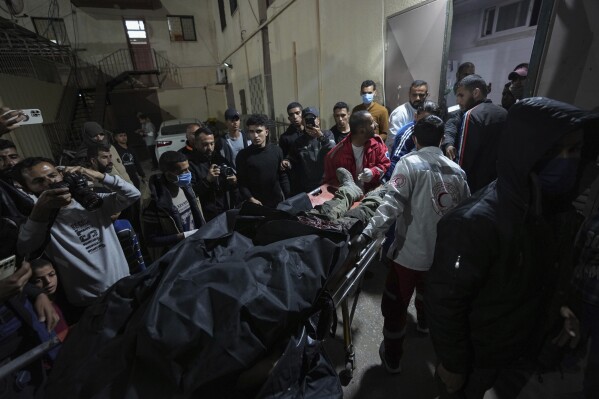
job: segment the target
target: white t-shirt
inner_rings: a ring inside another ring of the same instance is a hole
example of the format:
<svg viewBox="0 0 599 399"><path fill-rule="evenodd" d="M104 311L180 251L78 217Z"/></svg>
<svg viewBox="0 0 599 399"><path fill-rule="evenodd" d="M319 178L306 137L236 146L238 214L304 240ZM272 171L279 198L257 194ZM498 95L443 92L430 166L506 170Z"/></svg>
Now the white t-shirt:
<svg viewBox="0 0 599 399"><path fill-rule="evenodd" d="M352 148L354 157L356 164L356 175L360 174L363 170L363 162L364 146L362 146L358 147L353 144L352 143Z"/></svg>
<svg viewBox="0 0 599 399"><path fill-rule="evenodd" d="M179 188L179 190L176 196L172 198L173 204L177 210L180 216L182 222L183 228L185 232L190 231L195 229L195 225L190 205L187 199L183 190Z"/></svg>

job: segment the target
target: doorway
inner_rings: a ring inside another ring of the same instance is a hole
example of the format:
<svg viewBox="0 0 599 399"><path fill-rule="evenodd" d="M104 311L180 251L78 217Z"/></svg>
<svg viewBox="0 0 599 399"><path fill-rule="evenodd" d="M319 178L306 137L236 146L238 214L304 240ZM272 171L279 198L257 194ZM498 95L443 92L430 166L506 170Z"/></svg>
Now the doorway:
<svg viewBox="0 0 599 399"><path fill-rule="evenodd" d="M123 19L127 40L128 46L131 58L132 67L134 71L147 71L154 70L155 68L152 50L149 41L145 21L144 19Z"/></svg>
<svg viewBox="0 0 599 399"><path fill-rule="evenodd" d="M408 101L409 87L414 80L423 80L428 83L430 100L437 101L441 98L444 91L440 84L441 78L444 74L448 32L451 28L452 0L430 0L401 12L388 18L386 23L385 84L385 103L391 110Z"/></svg>

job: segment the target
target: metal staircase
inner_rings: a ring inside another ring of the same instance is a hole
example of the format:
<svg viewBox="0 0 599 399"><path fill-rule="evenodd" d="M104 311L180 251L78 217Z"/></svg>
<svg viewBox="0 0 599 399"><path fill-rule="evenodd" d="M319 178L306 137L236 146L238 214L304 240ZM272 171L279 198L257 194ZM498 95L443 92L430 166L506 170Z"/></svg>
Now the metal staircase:
<svg viewBox="0 0 599 399"><path fill-rule="evenodd" d="M52 122L42 124L50 140L52 153L57 160L65 149L77 149L81 143L81 130L84 122L91 120L104 125L104 121L110 92L134 89L181 88L181 78L179 67L153 49L143 49L144 53L137 49L120 49L105 57L96 65L89 64L78 57L71 47L58 45L16 24L12 21L0 17L0 73L26 77L63 85L64 89L57 113Z"/></svg>
<svg viewBox="0 0 599 399"><path fill-rule="evenodd" d="M98 63L100 70L110 78L106 83L108 90L145 88L143 89L162 88L165 83L172 87L173 86L181 87L181 77L179 71L179 67L153 49L149 49L145 48L141 49L129 48L131 49L119 49L100 60Z"/></svg>

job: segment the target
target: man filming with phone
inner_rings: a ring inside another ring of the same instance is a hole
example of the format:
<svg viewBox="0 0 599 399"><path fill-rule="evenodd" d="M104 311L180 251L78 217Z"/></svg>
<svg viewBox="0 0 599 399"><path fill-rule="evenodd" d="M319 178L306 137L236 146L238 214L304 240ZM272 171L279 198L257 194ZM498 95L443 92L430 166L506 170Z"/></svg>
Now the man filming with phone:
<svg viewBox="0 0 599 399"><path fill-rule="evenodd" d="M194 190L198 196L202 205L204 213L204 217L208 221L227 210L234 208L239 202L239 197L237 187L237 182L236 171L232 164L223 157L219 151L215 151L215 137L212 131L205 126L195 131L195 150L190 156L190 169L194 178L192 184Z"/></svg>
<svg viewBox="0 0 599 399"><path fill-rule="evenodd" d="M335 141L333 133L329 130L325 130L321 129L318 109L314 107L305 107L302 112L302 122L304 129L302 133L294 142L290 147L287 159L283 161L283 166L298 178L292 179L292 195L302 192L309 192L320 186L322 182L324 173L324 159L326 155L335 145Z"/></svg>
<svg viewBox="0 0 599 399"><path fill-rule="evenodd" d="M43 253L55 265L63 283L64 292L69 303L74 308L69 311L73 322L80 316L84 309L114 283L129 274L128 266L112 224L111 215L119 212L128 207L140 197L140 192L131 184L118 177L81 167L68 167L63 171L59 171L52 160L39 157L27 158L13 167L14 177L25 190L35 195L37 200L30 215L19 231L18 250L20 254L36 257ZM90 181L102 184L112 192L104 194L91 191L88 186Z"/></svg>

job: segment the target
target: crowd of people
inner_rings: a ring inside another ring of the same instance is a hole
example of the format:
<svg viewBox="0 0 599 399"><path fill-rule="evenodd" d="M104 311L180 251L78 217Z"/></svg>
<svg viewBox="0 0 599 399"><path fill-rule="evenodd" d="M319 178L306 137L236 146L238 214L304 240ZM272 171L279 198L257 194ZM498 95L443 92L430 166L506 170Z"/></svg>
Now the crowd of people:
<svg viewBox="0 0 599 399"><path fill-rule="evenodd" d="M221 134L198 122L187 126L184 147L155 156L156 129L146 114L138 113L139 130L109 132L96 122L84 123L75 162L66 167L44 157L21 157L12 141L0 139L1 254L3 268L0 283L0 358L4 363L57 333L63 339L90 305L119 279L140 271L216 217L247 202L273 209L290 197L306 195L324 184L337 187L334 199L307 213L312 217L334 220L352 218L360 220L365 228L350 240L358 250L377 237L387 236L386 256L390 265L380 307L384 321L379 355L387 373L401 373L409 302L416 291L417 331L430 335L439 361L436 372L441 398L482 398L501 376L558 367L566 346L576 347L581 337L591 336L584 388L586 397L596 397L599 366L599 283L596 260L597 209L582 215L572 208L572 200L596 178L598 115L546 98L523 98L528 64L517 65L503 89L501 106L487 99L491 88L469 62L459 67L454 90L459 108L448 114L429 98L427 81L418 79L410 85L408 101L391 111L375 101L376 82L366 79L360 86L361 103L352 109L339 100L331 109L335 124L329 131L322 126L320 109L293 101L287 107L289 126L274 144L268 116L255 114L244 118L232 107L224 113L227 131ZM33 397L51 368L53 352L40 364L32 363L3 378L8 397ZM144 171L137 152L127 145L130 133L141 136L150 154L153 171ZM16 130L23 115L6 107L0 117L0 134Z"/></svg>

